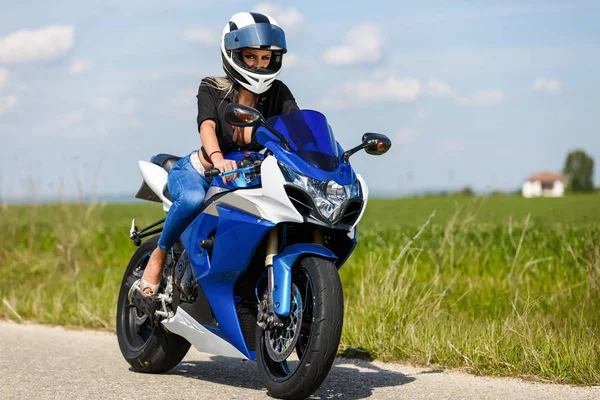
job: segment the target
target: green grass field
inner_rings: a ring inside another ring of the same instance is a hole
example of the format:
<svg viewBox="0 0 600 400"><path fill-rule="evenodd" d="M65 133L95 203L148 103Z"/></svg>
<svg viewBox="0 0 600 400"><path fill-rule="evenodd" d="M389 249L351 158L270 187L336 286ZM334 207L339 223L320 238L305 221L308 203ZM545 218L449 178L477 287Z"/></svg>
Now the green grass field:
<svg viewBox="0 0 600 400"><path fill-rule="evenodd" d="M371 200L359 230L359 246L341 271L346 303L341 351L349 355L370 353L374 358L450 368L463 368L473 373L530 377L535 379L589 385L600 383L600 195L549 199L525 199L510 196L478 197L431 197L388 200ZM89 205L7 206L0 208L0 318L114 330L117 291L124 268L135 248L128 238L130 220L135 217L140 227L164 216L159 205L138 203L127 205Z"/></svg>

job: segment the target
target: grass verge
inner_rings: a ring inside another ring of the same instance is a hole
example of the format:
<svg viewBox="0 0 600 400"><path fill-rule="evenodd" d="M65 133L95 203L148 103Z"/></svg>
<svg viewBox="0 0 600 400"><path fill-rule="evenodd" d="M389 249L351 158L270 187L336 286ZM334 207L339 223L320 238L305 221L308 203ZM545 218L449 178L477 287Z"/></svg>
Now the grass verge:
<svg viewBox="0 0 600 400"><path fill-rule="evenodd" d="M596 196L577 196L561 199L523 199L514 197L470 198L424 198L370 201L366 215L360 226L360 245L340 272L344 286L346 310L341 349L345 354L366 354L385 361L397 361L464 369L477 374L528 377L556 382L591 385L600 383L600 290L600 199ZM68 205L10 206L0 207L0 318L110 330L114 330L117 292L123 271L134 248L127 237L131 217L135 217L141 226L162 217L161 208L151 204L112 205Z"/></svg>

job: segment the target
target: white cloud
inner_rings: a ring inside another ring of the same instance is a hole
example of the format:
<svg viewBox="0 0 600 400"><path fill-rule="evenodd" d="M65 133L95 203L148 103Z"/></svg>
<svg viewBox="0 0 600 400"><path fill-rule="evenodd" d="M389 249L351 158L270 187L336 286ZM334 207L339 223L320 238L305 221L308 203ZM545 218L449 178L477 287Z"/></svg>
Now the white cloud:
<svg viewBox="0 0 600 400"><path fill-rule="evenodd" d="M300 57L295 54L287 53L283 56L283 68L288 69L295 68L301 66L302 62L301 63Z"/></svg>
<svg viewBox="0 0 600 400"><path fill-rule="evenodd" d="M68 72L73 75L78 75L87 72L91 71L93 69L93 65L90 61L84 60L75 60L70 64L68 68Z"/></svg>
<svg viewBox="0 0 600 400"><path fill-rule="evenodd" d="M91 134L98 136L109 136L115 131L126 127L136 129L141 127L142 123L137 117L136 113L138 106L138 101L134 98L130 96L113 97L99 96L91 100L91 107L88 106L91 111L90 115L86 120L86 125L90 125L92 130Z"/></svg>
<svg viewBox="0 0 600 400"><path fill-rule="evenodd" d="M8 79L8 69L0 67L0 86L1 88Z"/></svg>
<svg viewBox="0 0 600 400"><path fill-rule="evenodd" d="M194 27L186 30L182 32L181 37L185 40L196 43L210 45L218 45L220 40L220 29L215 27Z"/></svg>
<svg viewBox="0 0 600 400"><path fill-rule="evenodd" d="M107 111L115 114L124 115L133 115L137 106L137 101L131 97L127 97L115 99L110 98L101 96L95 98L92 102L93 108L98 110Z"/></svg>
<svg viewBox="0 0 600 400"><path fill-rule="evenodd" d="M452 88L450 86L439 80L434 78L428 79L427 88L427 92L429 96L436 97L444 97L451 96L453 92Z"/></svg>
<svg viewBox="0 0 600 400"><path fill-rule="evenodd" d="M114 114L103 115L87 108L85 109L73 110L65 113L56 115L50 118L43 123L44 129L35 132L34 135L40 136L61 137L69 138L80 137L89 137L93 136L98 137L105 136L109 136L116 126L134 128L140 125L138 121L128 116L122 116Z"/></svg>
<svg viewBox="0 0 600 400"><path fill-rule="evenodd" d="M594 2L578 4L569 1L552 3L548 2L530 5L524 4L525 5L507 6L503 5L490 7L486 7L488 3L481 3L485 7L479 7L464 11L433 12L403 15L402 21L402 25L411 26L421 26L427 24L462 23L467 21L485 19L490 19L533 14L540 14L562 12L576 8L578 9L594 7Z"/></svg>
<svg viewBox="0 0 600 400"><path fill-rule="evenodd" d="M84 113L81 111L72 111L65 114L61 114L54 117L47 121L45 125L45 131L41 134L46 135L73 136L72 132L72 128L77 124L82 122L84 118Z"/></svg>
<svg viewBox="0 0 600 400"><path fill-rule="evenodd" d="M411 128L402 128L395 134L393 143L397 145L405 145L415 141L420 137L420 133L416 130Z"/></svg>
<svg viewBox="0 0 600 400"><path fill-rule="evenodd" d="M128 120L127 125L128 127L133 128L138 128L142 126L142 124L140 120L133 118L132 118Z"/></svg>
<svg viewBox="0 0 600 400"><path fill-rule="evenodd" d="M490 106L498 104L502 102L504 98L504 95L502 91L498 89L490 89L488 90L481 90L474 93L468 96L457 96L456 103L461 106L471 106L475 107L482 106Z"/></svg>
<svg viewBox="0 0 600 400"><path fill-rule="evenodd" d="M9 96L7 97L0 97L0 116L4 115L18 104L18 100L16 96Z"/></svg>
<svg viewBox="0 0 600 400"><path fill-rule="evenodd" d="M303 14L297 9L293 7L286 9L282 7L265 3L259 3L253 10L254 12L266 14L274 18L284 31L294 33L299 27L303 20Z"/></svg>
<svg viewBox="0 0 600 400"><path fill-rule="evenodd" d="M378 62L382 57L382 44L381 29L377 24L366 23L355 28L349 31L344 38L343 43L339 46L326 49L322 56L324 61L329 65L340 66L358 64L370 64Z"/></svg>
<svg viewBox="0 0 600 400"><path fill-rule="evenodd" d="M196 96L198 91L192 90L186 90L181 92L174 96L171 96L168 100L170 106L176 108L193 108L196 104L197 100Z"/></svg>
<svg viewBox="0 0 600 400"><path fill-rule="evenodd" d="M426 95L434 97L446 98L454 101L456 105L476 107L491 106L501 103L504 99L504 94L502 90L498 89L478 90L469 95L461 95L458 90L454 89L449 85L435 78L429 79L426 84L415 78L409 77L398 77L393 70L385 69L377 69L366 79L347 82L341 86L331 88L326 96L316 103L317 107L327 109L334 109L363 107L367 104L383 101L396 101L409 102L417 100L421 96ZM415 118L415 122L422 122L426 117L426 112L422 109L418 109Z"/></svg>
<svg viewBox="0 0 600 400"><path fill-rule="evenodd" d="M462 153L466 146L464 141L457 139L445 139L436 142L435 147L437 151L441 153L454 155Z"/></svg>
<svg viewBox="0 0 600 400"><path fill-rule="evenodd" d="M413 101L420 95L422 86L419 80L410 77L398 78L393 71L385 70L376 70L368 79L348 82L339 87L331 89L329 94L316 103L316 107L326 109L338 109L348 107L354 108L363 106L367 103L389 100L402 101Z"/></svg>
<svg viewBox="0 0 600 400"><path fill-rule="evenodd" d="M135 99L131 98L125 98L118 103L118 108L117 113L125 115L132 115L137 107L137 102Z"/></svg>
<svg viewBox="0 0 600 400"><path fill-rule="evenodd" d="M345 108L351 106L356 106L356 104L352 104L348 103L345 99L340 96L327 96L316 102L313 106L309 106L308 108L313 108L318 110L321 109L325 109L332 110Z"/></svg>
<svg viewBox="0 0 600 400"><path fill-rule="evenodd" d="M111 100L107 97L100 96L93 99L93 106L98 109L105 110L112 108L112 104Z"/></svg>
<svg viewBox="0 0 600 400"><path fill-rule="evenodd" d="M538 78L534 80L532 87L534 90L551 94L561 93L560 92L562 89L562 83L559 79L553 78Z"/></svg>
<svg viewBox="0 0 600 400"><path fill-rule="evenodd" d="M21 30L4 37L0 37L0 63L27 63L51 61L58 59L67 54L74 46L74 26L49 26L36 30Z"/></svg>
<svg viewBox="0 0 600 400"><path fill-rule="evenodd" d="M390 100L411 101L415 99L419 96L421 89L421 83L416 78L399 78L395 76L390 76L384 80L365 80L354 82L349 82L344 85L344 91L346 95L351 96L355 99L360 101L367 102L385 100Z"/></svg>
<svg viewBox="0 0 600 400"><path fill-rule="evenodd" d="M303 20L303 14L294 7L286 9L282 7L265 3L260 3L252 10L255 12L267 14L275 19L286 33L294 33L299 27ZM192 27L181 33L180 37L184 40L196 43L208 45L218 45L223 27L208 26L210 27Z"/></svg>
<svg viewBox="0 0 600 400"><path fill-rule="evenodd" d="M44 129L37 130L32 134L37 136L74 137L96 137L109 136L114 132L124 128L136 129L141 127L142 123L132 114L136 104L134 100L129 98L120 99L116 101L106 97L98 97L90 104L83 104L83 108L68 110L53 116L44 121L42 125Z"/></svg>

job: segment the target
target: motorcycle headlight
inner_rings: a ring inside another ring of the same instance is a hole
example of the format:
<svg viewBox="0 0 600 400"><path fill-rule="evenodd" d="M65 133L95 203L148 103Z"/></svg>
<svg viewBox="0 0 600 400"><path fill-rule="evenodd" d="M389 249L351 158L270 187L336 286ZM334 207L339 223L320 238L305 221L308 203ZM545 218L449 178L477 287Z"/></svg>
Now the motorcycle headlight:
<svg viewBox="0 0 600 400"><path fill-rule="evenodd" d="M341 185L332 180L321 181L304 175L280 163L280 167L287 182L307 192L312 199L318 211L323 217L332 222L338 219L343 209L344 204L350 199L359 195L359 184L357 179L353 184L347 185Z"/></svg>

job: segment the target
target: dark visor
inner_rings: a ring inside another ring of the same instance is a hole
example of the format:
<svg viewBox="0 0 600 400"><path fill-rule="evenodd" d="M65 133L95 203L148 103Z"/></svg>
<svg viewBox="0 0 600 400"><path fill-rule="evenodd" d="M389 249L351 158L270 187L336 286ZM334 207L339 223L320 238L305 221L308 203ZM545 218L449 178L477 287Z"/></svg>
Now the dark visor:
<svg viewBox="0 0 600 400"><path fill-rule="evenodd" d="M224 47L228 50L234 50L254 46L275 46L283 49L284 54L286 51L286 46L285 35L282 29L277 26L267 23L259 23L238 29L226 34L224 38Z"/></svg>

